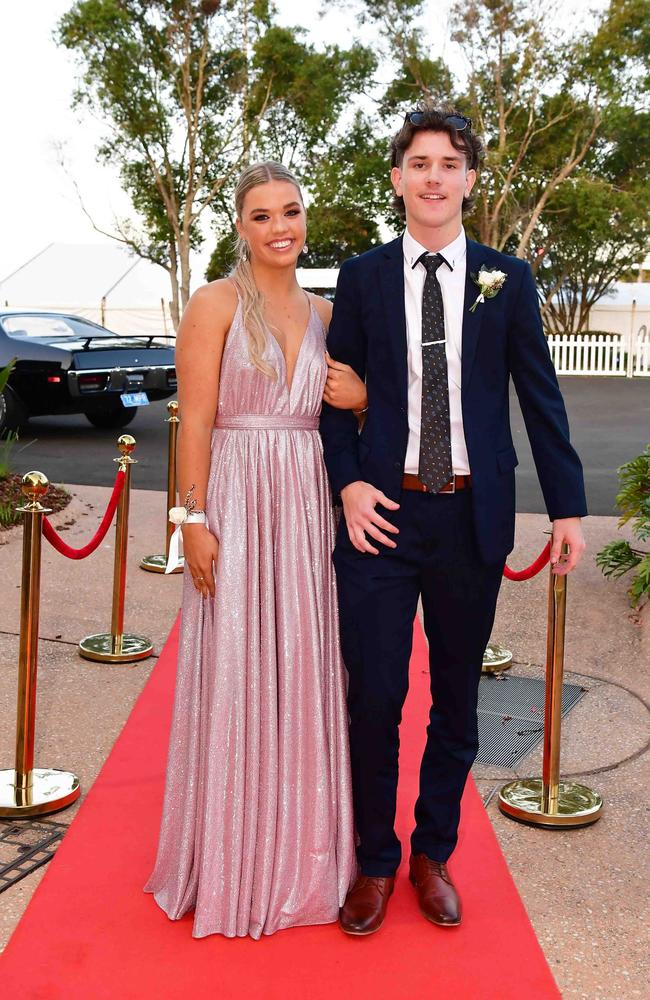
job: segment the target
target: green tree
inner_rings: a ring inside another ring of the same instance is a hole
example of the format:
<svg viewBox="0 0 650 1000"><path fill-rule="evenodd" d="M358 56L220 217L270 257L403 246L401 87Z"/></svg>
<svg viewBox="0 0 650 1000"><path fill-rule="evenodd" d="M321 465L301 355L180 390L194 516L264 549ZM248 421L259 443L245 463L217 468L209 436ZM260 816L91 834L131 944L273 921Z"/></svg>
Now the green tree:
<svg viewBox="0 0 650 1000"><path fill-rule="evenodd" d="M379 29L383 60L391 67L392 78L379 92L376 111L377 137L386 139L398 116L422 99L452 103L471 117L486 146L475 211L465 222L469 234L483 243L530 260L544 292L543 312L551 330L584 323L590 306L643 255L647 245L648 192L642 181L648 165L647 127L650 0L612 0L605 11L577 27L558 24L557 8L541 11L535 0L457 0L450 12L453 37L466 64L466 74L454 75L444 61L433 56L432 33L441 29L434 4L425 0L359 0L362 16ZM378 200L377 208L389 222L389 214Z"/></svg>
<svg viewBox="0 0 650 1000"><path fill-rule="evenodd" d="M601 177L581 172L560 190L553 200L544 221L545 236L544 245L540 248L536 278L543 297L542 311L546 329L556 333L579 332L586 326L590 309L611 287L614 282L624 277L650 251L650 193L646 184L636 183L627 188L620 188Z"/></svg>
<svg viewBox="0 0 650 1000"><path fill-rule="evenodd" d="M619 471L620 492L615 500L620 511L619 528L631 521L632 533L641 543L650 540L650 444L643 453L622 466ZM650 596L650 552L633 547L627 540L618 539L607 544L596 556L596 562L605 576L616 579L635 569L628 591L631 605L638 609Z"/></svg>
<svg viewBox="0 0 650 1000"><path fill-rule="evenodd" d="M391 191L387 167L385 142L376 139L371 123L359 116L344 134L321 154L293 165L300 180L307 205L308 251L299 261L302 267L337 267L351 255L361 253L380 242L379 219L388 209ZM223 211L222 229L206 271L207 281L224 276L233 265L236 233L232 219L228 215L231 205L225 205Z"/></svg>
<svg viewBox="0 0 650 1000"><path fill-rule="evenodd" d="M306 186L312 197L308 210L309 252L305 259L305 266L322 267L338 267L349 256L360 253L381 242L379 231L379 217L387 214L391 192L387 166L385 141L376 139L372 123L359 117L339 142L318 161L305 179Z"/></svg>
<svg viewBox="0 0 650 1000"><path fill-rule="evenodd" d="M457 87L450 69L441 58L433 57L429 51L430 42L427 30L430 26L428 14L436 12L426 0L365 0L362 9L365 20L373 24L378 31L382 44L383 62L392 66L393 77L382 89L378 109L381 118L385 123L396 113L415 107L420 100L425 99L438 103L453 101ZM435 28L439 32L440 25L436 22Z"/></svg>
<svg viewBox="0 0 650 1000"><path fill-rule="evenodd" d="M536 228L552 194L584 160L597 133L601 111L585 87L585 74L577 75L576 66L582 63L586 32L558 46L557 23L545 22L534 0L458 0L450 10L451 38L460 47L467 66L466 80L454 76L446 63L432 53L432 30L440 31L434 5L426 0L362 0L363 16L377 26L393 76L378 100L378 114L385 123L423 99L458 105L472 118L475 129L486 139L486 156L476 208L468 224L469 232L483 243L526 257Z"/></svg>
<svg viewBox="0 0 650 1000"><path fill-rule="evenodd" d="M205 272L205 277L207 281L212 281L226 276L233 266L236 258L235 253L236 232L234 227L222 232L218 239Z"/></svg>
<svg viewBox="0 0 650 1000"><path fill-rule="evenodd" d="M119 238L140 255L161 264L170 274L172 315L176 324L190 294L190 251L202 244L204 220L214 212L221 229L228 193L234 177L250 158L271 149L279 151L281 139L292 141L294 157L306 156L314 142L322 141L353 92L374 68L373 55L358 45L344 51L332 45L322 54L302 40L299 32L274 26L272 4L264 0L78 0L59 23L58 41L79 56L81 77L74 101L98 113L107 126L107 137L99 151L101 161L116 163L138 218L118 223Z"/></svg>
<svg viewBox="0 0 650 1000"><path fill-rule="evenodd" d="M463 102L486 143L486 156L477 207L471 226L480 241L523 258L529 255L536 229L555 192L572 176L586 157L598 133L602 112L592 81L581 71L583 50L588 43L588 34L583 31L572 37L558 38L558 22L540 14L538 3L508 0L474 0L454 7L452 17L458 26L452 38L461 45L470 67Z"/></svg>
<svg viewBox="0 0 650 1000"><path fill-rule="evenodd" d="M277 159L292 169L301 183L309 208L309 255L300 260L303 266L326 266L330 263L338 263L352 252L361 252L377 241L377 219L371 190L362 182L377 175L377 156L371 157L370 166L364 162L371 146L359 145L372 137L355 123L347 134L338 125L353 96L362 90L376 68L376 59L369 50L355 44L345 51L328 45L323 52L311 51L310 60L303 60L304 48L299 31L276 27L267 32L255 59L277 80L277 100L272 103L251 149L254 159ZM235 227L231 180L214 206L214 224L217 240L205 277L210 281L227 273L234 262ZM355 230L349 219L370 203L372 207L370 217ZM343 185L351 200L345 201L342 194Z"/></svg>
<svg viewBox="0 0 650 1000"><path fill-rule="evenodd" d="M537 280L545 298L542 308L546 326L556 332L579 331L587 321L590 308L612 285L642 261L650 250L650 191L646 180L650 166L650 148L647 138L650 121L647 66L650 53L650 4L645 0L618 0L611 5L585 51L584 64L592 76L599 78L603 117L596 137L579 171L551 197L537 231Z"/></svg>

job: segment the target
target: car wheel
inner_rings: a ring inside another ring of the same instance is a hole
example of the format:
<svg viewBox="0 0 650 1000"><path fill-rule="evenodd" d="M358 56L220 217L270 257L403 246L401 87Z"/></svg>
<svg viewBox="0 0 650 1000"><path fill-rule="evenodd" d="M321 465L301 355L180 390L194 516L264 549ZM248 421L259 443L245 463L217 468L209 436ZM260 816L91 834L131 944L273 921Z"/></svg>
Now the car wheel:
<svg viewBox="0 0 650 1000"><path fill-rule="evenodd" d="M112 429L124 427L131 423L136 414L138 407L124 407L120 405L119 408L114 408L85 413L86 417L93 426L104 429Z"/></svg>
<svg viewBox="0 0 650 1000"><path fill-rule="evenodd" d="M12 430L17 430L28 418L28 414L24 406L19 398L9 386L5 386L4 390L0 395L0 434Z"/></svg>

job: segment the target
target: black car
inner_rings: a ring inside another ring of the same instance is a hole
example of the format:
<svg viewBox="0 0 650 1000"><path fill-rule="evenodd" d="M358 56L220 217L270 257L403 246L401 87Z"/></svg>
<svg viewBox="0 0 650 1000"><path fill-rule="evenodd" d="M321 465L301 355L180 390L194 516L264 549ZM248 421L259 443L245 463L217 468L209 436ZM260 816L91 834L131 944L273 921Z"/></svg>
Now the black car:
<svg viewBox="0 0 650 1000"><path fill-rule="evenodd" d="M165 337L117 335L83 318L63 313L9 310L0 310L0 370L14 358L16 362L0 400L0 431L18 427L31 416L83 413L94 426L104 428L123 428L133 420L139 403L163 399L174 394L177 386L173 347L164 345Z"/></svg>

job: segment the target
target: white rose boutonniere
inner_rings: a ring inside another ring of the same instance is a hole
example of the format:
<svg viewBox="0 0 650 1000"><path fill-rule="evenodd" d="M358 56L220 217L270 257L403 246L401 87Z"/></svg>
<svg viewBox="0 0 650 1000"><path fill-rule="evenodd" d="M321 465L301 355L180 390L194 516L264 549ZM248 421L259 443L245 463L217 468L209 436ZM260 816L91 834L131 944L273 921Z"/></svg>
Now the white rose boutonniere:
<svg viewBox="0 0 650 1000"><path fill-rule="evenodd" d="M471 278L480 290L478 297L470 308L470 312L474 312L479 303L484 303L486 298L491 298L496 296L503 286L507 276L504 272L496 269L490 270L482 267L479 271L478 275L472 274Z"/></svg>

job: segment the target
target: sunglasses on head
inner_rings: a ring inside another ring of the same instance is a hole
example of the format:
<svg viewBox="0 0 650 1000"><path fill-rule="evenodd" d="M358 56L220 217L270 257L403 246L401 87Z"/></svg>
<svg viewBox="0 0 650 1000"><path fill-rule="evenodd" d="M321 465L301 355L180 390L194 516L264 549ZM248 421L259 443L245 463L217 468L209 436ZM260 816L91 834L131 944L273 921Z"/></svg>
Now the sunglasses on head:
<svg viewBox="0 0 650 1000"><path fill-rule="evenodd" d="M451 114L445 116L443 120L459 131L470 130L472 125L471 119L461 115ZM412 111L407 112L404 119L416 127L425 124L427 113L417 109Z"/></svg>

